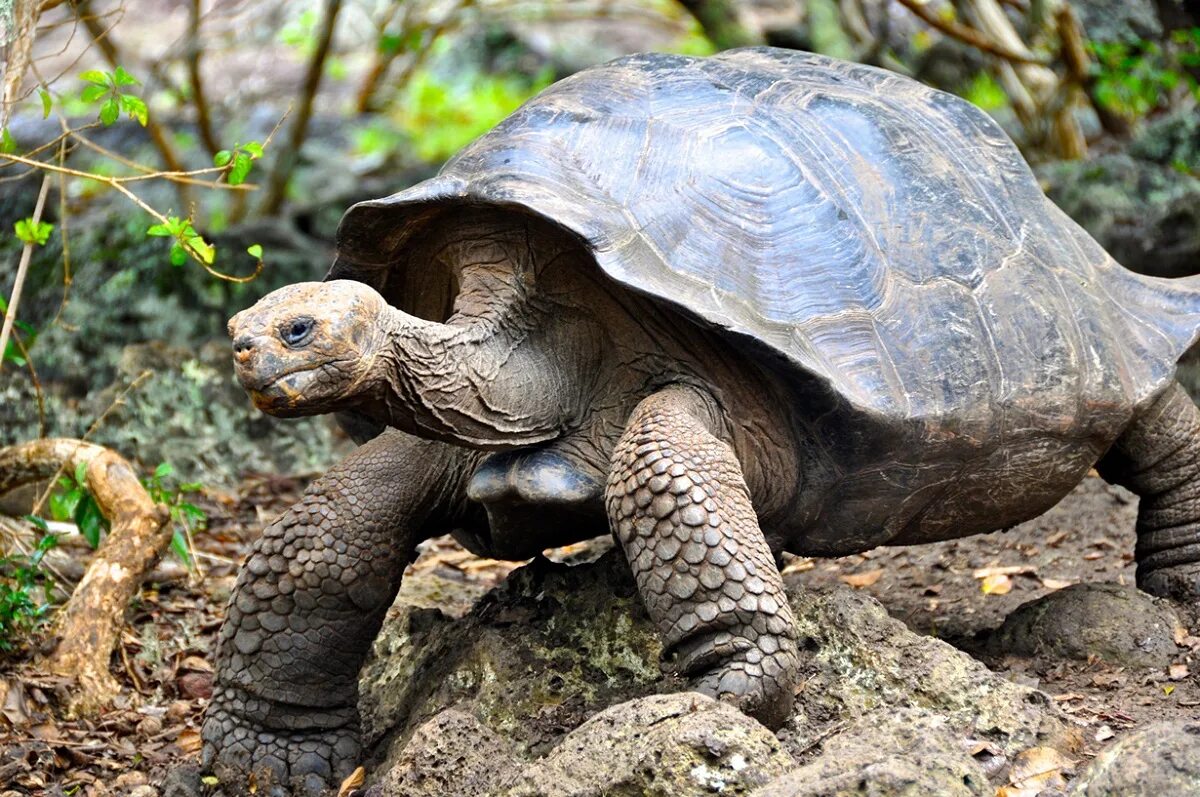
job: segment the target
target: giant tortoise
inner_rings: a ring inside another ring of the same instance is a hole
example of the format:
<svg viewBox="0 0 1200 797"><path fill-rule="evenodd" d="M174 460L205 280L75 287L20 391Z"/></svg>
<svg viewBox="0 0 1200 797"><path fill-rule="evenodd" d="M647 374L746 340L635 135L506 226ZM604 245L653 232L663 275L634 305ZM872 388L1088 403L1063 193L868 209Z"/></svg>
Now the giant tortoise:
<svg viewBox="0 0 1200 797"><path fill-rule="evenodd" d="M336 412L361 446L264 532L242 569L219 640L216 688L203 728L205 766L236 777L252 771L298 788L319 788L345 774L358 757L357 673L419 541L448 532L479 555L514 559L611 531L624 549L646 606L676 666L696 687L776 726L788 715L798 671L797 639L775 557L782 551L826 557L1003 529L1045 512L1092 469L1138 493L1138 582L1145 591L1193 600L1200 588L1200 414L1175 381L1176 362L1200 330L1200 282L1154 279L1128 272L1048 200L1014 145L988 116L966 102L886 71L799 52L754 47L702 58L642 53L586 70L548 88L447 163L438 176L393 196L353 206L339 227L336 259L325 282L294 284L269 295L230 321L238 377L260 410L283 417Z"/></svg>

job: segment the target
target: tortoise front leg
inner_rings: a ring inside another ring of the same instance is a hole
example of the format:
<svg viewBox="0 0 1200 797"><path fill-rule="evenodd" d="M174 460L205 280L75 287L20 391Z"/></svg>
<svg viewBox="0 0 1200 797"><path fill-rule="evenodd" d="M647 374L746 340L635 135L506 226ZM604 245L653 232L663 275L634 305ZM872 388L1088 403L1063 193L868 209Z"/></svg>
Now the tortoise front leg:
<svg viewBox="0 0 1200 797"><path fill-rule="evenodd" d="M630 562L648 612L664 637L666 654L677 654L679 671L694 678L696 690L733 703L769 726L778 727L790 713L798 671L795 624L774 559L760 528L733 448L717 437L715 402L691 388L671 387L646 398L637 406L614 453L606 496L609 521Z"/></svg>
<svg viewBox="0 0 1200 797"><path fill-rule="evenodd" d="M464 453L445 444L426 441L390 429L366 443L309 487L301 500L266 528L242 567L219 635L214 693L203 723L203 767L213 772L231 791L274 784L303 793L319 792L348 775L358 761L361 745L357 707L359 669L391 603L418 542L447 529L456 508L464 505Z"/></svg>

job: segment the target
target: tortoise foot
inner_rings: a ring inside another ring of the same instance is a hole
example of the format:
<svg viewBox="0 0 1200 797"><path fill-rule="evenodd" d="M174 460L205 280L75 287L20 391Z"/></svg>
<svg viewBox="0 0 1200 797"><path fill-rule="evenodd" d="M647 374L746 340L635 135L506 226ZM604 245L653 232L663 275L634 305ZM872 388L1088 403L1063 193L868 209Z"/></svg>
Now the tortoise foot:
<svg viewBox="0 0 1200 797"><path fill-rule="evenodd" d="M794 644L791 639L765 634L753 640L723 632L686 643L677 650L680 671L693 675L693 686L696 691L733 705L770 728L780 727L791 712L799 668Z"/></svg>
<svg viewBox="0 0 1200 797"><path fill-rule="evenodd" d="M223 795L264 794L279 797L298 795L313 797L329 793L357 766L361 747L357 716L352 716L344 725L329 728L321 709L312 709L318 716L317 727L272 728L258 720L247 717L263 717L264 701L255 698L239 699L227 691L215 696L206 714L202 735L203 741L202 768L217 777Z"/></svg>
<svg viewBox="0 0 1200 797"><path fill-rule="evenodd" d="M1200 601L1200 561L1183 564L1161 567L1145 572L1139 569L1138 576L1138 587L1143 591L1155 596L1167 598L1186 603L1194 603Z"/></svg>

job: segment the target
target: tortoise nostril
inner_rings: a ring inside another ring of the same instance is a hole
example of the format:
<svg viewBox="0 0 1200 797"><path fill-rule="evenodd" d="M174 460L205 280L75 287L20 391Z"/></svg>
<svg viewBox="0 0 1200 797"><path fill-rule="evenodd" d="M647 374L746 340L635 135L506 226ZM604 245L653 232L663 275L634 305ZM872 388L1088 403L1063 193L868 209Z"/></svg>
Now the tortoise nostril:
<svg viewBox="0 0 1200 797"><path fill-rule="evenodd" d="M248 355L254 347L253 339L249 336L243 335L234 340L233 347L235 355Z"/></svg>

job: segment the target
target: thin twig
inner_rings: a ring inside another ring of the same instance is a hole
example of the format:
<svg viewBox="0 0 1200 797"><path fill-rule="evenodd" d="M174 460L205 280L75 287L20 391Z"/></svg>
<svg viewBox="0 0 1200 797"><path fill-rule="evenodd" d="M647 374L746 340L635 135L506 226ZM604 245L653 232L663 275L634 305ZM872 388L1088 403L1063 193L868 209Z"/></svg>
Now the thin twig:
<svg viewBox="0 0 1200 797"><path fill-rule="evenodd" d="M202 52L200 40L201 10L201 0L190 0L186 50L186 61L193 105L196 111L196 121L201 140L211 157L221 150L213 130L209 105L203 84L201 70L201 58Z"/></svg>
<svg viewBox="0 0 1200 797"><path fill-rule="evenodd" d="M30 241L26 241L23 247L14 283L5 315L3 325L0 329L0 370L4 369L4 354L7 350L7 345L17 314L22 289L35 244ZM32 226L35 231L40 222L49 188L50 176L45 174L36 202L32 218Z"/></svg>
<svg viewBox="0 0 1200 797"><path fill-rule="evenodd" d="M39 438L44 438L46 434L45 410L44 393L32 359L26 346L18 333L14 331L12 335L12 340L24 359L35 391L35 398L38 410Z"/></svg>
<svg viewBox="0 0 1200 797"><path fill-rule="evenodd" d="M285 197L287 184L306 136L315 98L320 86L325 62L330 50L337 17L342 5L342 0L325 0L322 24L316 48L309 62L304 80L299 108L289 131L288 139L279 154L268 178L266 192L261 207L262 215L273 215L278 211Z"/></svg>
<svg viewBox="0 0 1200 797"><path fill-rule="evenodd" d="M944 19L932 12L927 3L920 0L898 0L902 5L927 24L944 34L987 53L1011 62L1046 66L1050 62L1045 58L1030 54L1013 51L991 40L977 30L952 19Z"/></svg>

